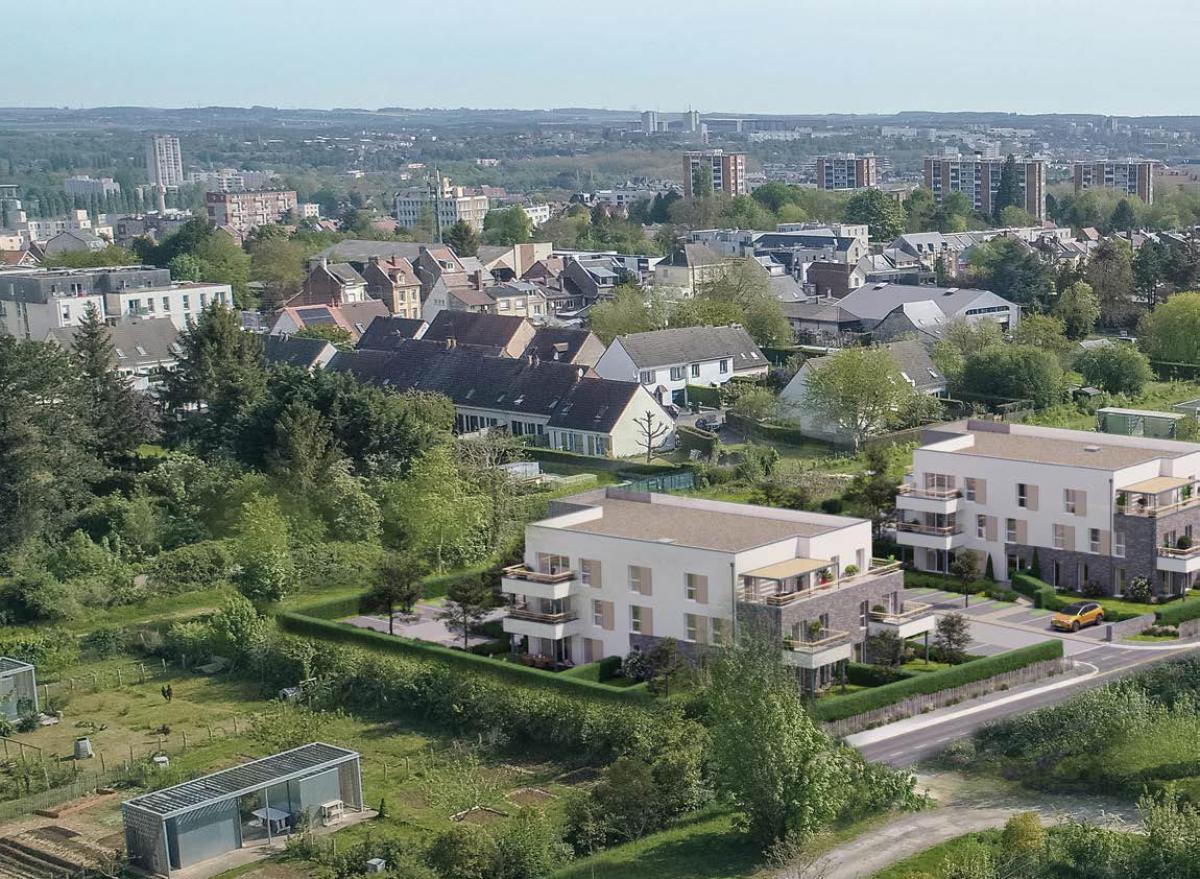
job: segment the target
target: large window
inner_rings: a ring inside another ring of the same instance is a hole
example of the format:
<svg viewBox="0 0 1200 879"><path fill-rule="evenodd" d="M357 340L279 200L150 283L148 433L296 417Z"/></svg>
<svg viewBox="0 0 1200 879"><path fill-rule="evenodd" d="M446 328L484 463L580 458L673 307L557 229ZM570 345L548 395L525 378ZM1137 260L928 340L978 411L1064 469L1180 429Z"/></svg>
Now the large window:
<svg viewBox="0 0 1200 879"><path fill-rule="evenodd" d="M670 368L670 379L673 381L681 381L685 379L685 367L681 366Z"/></svg>
<svg viewBox="0 0 1200 879"><path fill-rule="evenodd" d="M1065 530L1063 525L1059 524L1053 524L1053 545L1055 549L1065 549Z"/></svg>
<svg viewBox="0 0 1200 879"><path fill-rule="evenodd" d="M1026 508L1028 504L1028 486L1022 482L1017 485L1017 505L1022 508Z"/></svg>
<svg viewBox="0 0 1200 879"><path fill-rule="evenodd" d="M600 588L602 584L601 571L601 561L589 559L580 559L580 577L582 584L594 588Z"/></svg>
<svg viewBox="0 0 1200 879"><path fill-rule="evenodd" d="M640 372L639 378L640 382L645 385L652 384L655 380L655 370L644 370Z"/></svg>
<svg viewBox="0 0 1200 879"><path fill-rule="evenodd" d="M645 595L649 595L652 589L651 582L651 570L646 567L632 565L628 567L628 578L630 591Z"/></svg>
<svg viewBox="0 0 1200 879"><path fill-rule="evenodd" d="M685 596L687 600L701 602L707 601L707 586L708 588L707 576L690 573L685 573Z"/></svg>
<svg viewBox="0 0 1200 879"><path fill-rule="evenodd" d="M1113 532L1112 539L1112 556L1121 558L1125 557L1126 549L1125 532Z"/></svg>
<svg viewBox="0 0 1200 879"><path fill-rule="evenodd" d="M1091 528L1089 531L1089 552L1095 554L1101 551L1101 530L1096 528Z"/></svg>

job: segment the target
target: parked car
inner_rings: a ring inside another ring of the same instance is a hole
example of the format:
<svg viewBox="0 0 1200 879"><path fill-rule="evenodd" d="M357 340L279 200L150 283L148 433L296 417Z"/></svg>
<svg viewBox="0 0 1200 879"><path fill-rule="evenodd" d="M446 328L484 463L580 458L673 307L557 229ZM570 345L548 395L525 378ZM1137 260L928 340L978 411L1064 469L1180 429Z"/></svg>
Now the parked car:
<svg viewBox="0 0 1200 879"><path fill-rule="evenodd" d="M696 422L696 427L699 429L714 432L719 431L724 425L724 421L719 413L701 416Z"/></svg>
<svg viewBox="0 0 1200 879"><path fill-rule="evenodd" d="M1051 625L1053 629L1077 632L1084 626L1101 624L1104 619L1104 610L1100 604L1093 602L1077 602L1064 607L1054 614L1051 621Z"/></svg>

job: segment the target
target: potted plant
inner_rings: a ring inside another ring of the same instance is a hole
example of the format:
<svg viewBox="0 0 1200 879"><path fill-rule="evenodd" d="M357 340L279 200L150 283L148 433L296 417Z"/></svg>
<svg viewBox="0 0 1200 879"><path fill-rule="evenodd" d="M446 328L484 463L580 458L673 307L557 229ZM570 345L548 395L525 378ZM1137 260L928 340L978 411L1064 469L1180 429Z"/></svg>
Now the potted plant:
<svg viewBox="0 0 1200 879"><path fill-rule="evenodd" d="M823 585L829 584L833 579L831 571L826 567L819 572L819 582Z"/></svg>
<svg viewBox="0 0 1200 879"><path fill-rule="evenodd" d="M843 572L845 577L851 577L855 576L860 573L858 566L855 564L847 565Z"/></svg>
<svg viewBox="0 0 1200 879"><path fill-rule="evenodd" d="M823 629L822 624L818 621L813 621L808 624L807 631L809 642L813 642L818 640Z"/></svg>
<svg viewBox="0 0 1200 879"><path fill-rule="evenodd" d="M1176 548L1180 550L1188 550L1192 548L1193 544L1192 538L1189 535L1186 534L1179 536L1176 542Z"/></svg>
<svg viewBox="0 0 1200 879"><path fill-rule="evenodd" d="M1117 493L1116 502L1117 507L1122 510L1126 507L1128 498L1127 493L1122 491Z"/></svg>

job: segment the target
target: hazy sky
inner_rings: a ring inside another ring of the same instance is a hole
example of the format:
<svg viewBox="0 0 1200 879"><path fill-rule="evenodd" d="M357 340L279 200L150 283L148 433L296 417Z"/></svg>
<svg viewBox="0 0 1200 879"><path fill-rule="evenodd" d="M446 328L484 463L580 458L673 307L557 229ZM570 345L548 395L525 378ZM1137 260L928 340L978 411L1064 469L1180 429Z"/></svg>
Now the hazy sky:
<svg viewBox="0 0 1200 879"><path fill-rule="evenodd" d="M444 0L417 3L411 0L60 0L56 3L11 2L0 21L6 75L0 104L26 106L148 105L178 107L210 104L297 107L591 107L750 112L890 112L904 109L1106 113L1120 115L1198 114L1196 40L1200 32L1200 0L860 0L856 2L797 0Z"/></svg>

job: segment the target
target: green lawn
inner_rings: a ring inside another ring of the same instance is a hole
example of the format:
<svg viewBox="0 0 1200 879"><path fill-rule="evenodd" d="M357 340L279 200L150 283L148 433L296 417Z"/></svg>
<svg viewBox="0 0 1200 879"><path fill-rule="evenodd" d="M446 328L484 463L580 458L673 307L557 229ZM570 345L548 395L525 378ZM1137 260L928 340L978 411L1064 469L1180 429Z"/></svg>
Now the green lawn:
<svg viewBox="0 0 1200 879"><path fill-rule="evenodd" d="M1167 411L1175 404L1200 397L1200 382L1165 382L1155 381L1147 384L1142 394L1137 397L1115 401L1111 404L1140 409ZM1026 423L1073 429L1096 430L1096 416L1081 411L1074 404L1061 404L1036 413L1027 419Z"/></svg>
<svg viewBox="0 0 1200 879"><path fill-rule="evenodd" d="M999 844L1000 833L997 829L963 835L934 846L911 857L898 862L885 869L874 874L873 879L925 879L932 876L939 876L943 864L949 856L976 847L994 848Z"/></svg>
<svg viewBox="0 0 1200 879"><path fill-rule="evenodd" d="M1123 640L1137 642L1163 642L1178 641L1178 635L1154 635L1141 633L1123 639Z"/></svg>
<svg viewBox="0 0 1200 879"><path fill-rule="evenodd" d="M1153 604L1130 601L1122 598L1108 597L1092 598L1076 592L1063 591L1058 593L1059 597L1067 600L1084 601L1094 601L1099 603L1107 610L1129 615L1135 615L1153 614L1165 607L1174 607L1181 601L1185 603L1200 602L1200 597L1194 597L1190 595L1169 602Z"/></svg>

